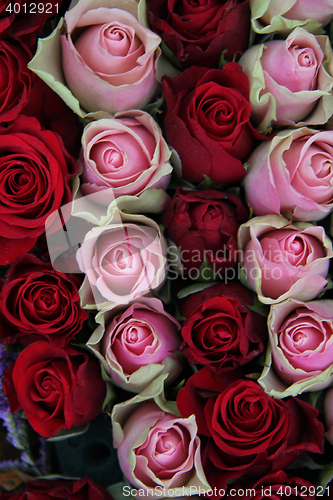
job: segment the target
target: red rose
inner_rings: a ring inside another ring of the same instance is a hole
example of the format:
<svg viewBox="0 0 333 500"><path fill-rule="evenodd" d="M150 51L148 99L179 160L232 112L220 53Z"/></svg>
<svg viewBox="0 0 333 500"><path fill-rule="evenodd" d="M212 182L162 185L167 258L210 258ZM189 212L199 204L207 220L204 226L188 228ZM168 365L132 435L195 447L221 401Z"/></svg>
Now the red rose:
<svg viewBox="0 0 333 500"><path fill-rule="evenodd" d="M323 453L323 424L317 419L318 411L308 404L296 398L289 398L285 400L277 400L267 395L255 381L244 379L237 379L234 372L227 372L218 377L206 366L192 376L178 393L177 404L183 418L195 413L199 433L208 437L202 453L203 466L208 481L212 488L226 489L228 480L245 476L259 476L285 468L304 452L308 451L318 453Z"/></svg>
<svg viewBox="0 0 333 500"><path fill-rule="evenodd" d="M179 154L182 164L182 178L194 183L201 183L207 175L216 186L224 186L240 181L246 173L243 164L257 144L257 140L264 138L253 127L250 122L251 110L249 102L249 80L238 63L227 63L222 70L193 67L185 70L179 77L172 79L164 76L162 83L167 109L164 121L164 130L167 141Z"/></svg>
<svg viewBox="0 0 333 500"><path fill-rule="evenodd" d="M0 265L8 264L15 261L18 256L29 251L34 245L39 237L45 230L45 221L50 214L71 201L72 197L69 182L72 176L77 173L77 166L74 160L67 152L60 137L56 133L42 129L39 123L35 118L19 115L13 124L7 128L0 128L0 242L1 248Z"/></svg>
<svg viewBox="0 0 333 500"><path fill-rule="evenodd" d="M86 477L76 480L54 479L34 480L28 482L26 490L18 493L1 493L1 500L27 500L31 499L36 500L45 500L49 499L56 500L112 500L112 498L105 488L91 480L90 478Z"/></svg>
<svg viewBox="0 0 333 500"><path fill-rule="evenodd" d="M266 318L248 308L254 303L254 298L251 292L236 282L214 285L202 291L188 296L183 302L181 309L181 315L187 318L183 325L181 332L184 341L182 345L182 352L192 364L208 365L216 372L233 369L243 365L259 355L264 350L264 341L267 337L267 322Z"/></svg>
<svg viewBox="0 0 333 500"><path fill-rule="evenodd" d="M166 235L176 246L181 248L180 259L184 270L191 276L191 269L198 269L206 260L215 272L235 268L237 263L237 232L240 225L248 220L248 213L240 200L234 195L214 190L207 190L196 192L185 191L179 188L176 192L161 220L166 229Z"/></svg>
<svg viewBox="0 0 333 500"><path fill-rule="evenodd" d="M0 123L9 122L13 121L18 115L27 102L29 98L32 82L36 77L27 69L27 65L30 60L32 55L28 48L23 45L18 43L14 40L0 40L0 71L1 75L0 90Z"/></svg>
<svg viewBox="0 0 333 500"><path fill-rule="evenodd" d="M303 498L306 500L314 500L316 496L316 492L321 490L315 485L304 479L290 475L281 470L274 473L269 474L259 479L239 484L239 483L232 486L232 496L237 500L241 498L245 500L265 500L269 498L272 500L294 500Z"/></svg>
<svg viewBox="0 0 333 500"><path fill-rule="evenodd" d="M50 263L45 263L32 254L27 254L20 257L9 269L0 293L0 340L5 343L21 342L26 345L36 340L45 340L57 347L64 347L82 328L83 323L88 316L85 310L80 307L80 299L78 291L81 279L74 275L64 274L53 269Z"/></svg>
<svg viewBox="0 0 333 500"><path fill-rule="evenodd" d="M185 68L195 65L210 67L217 67L223 51L227 51L224 58L231 60L234 56L239 57L247 47L250 33L250 9L248 0L229 0L221 2L214 0L205 0L198 2L167 0L147 0L148 18L152 29L157 32L168 47L175 55L181 66Z"/></svg>
<svg viewBox="0 0 333 500"><path fill-rule="evenodd" d="M102 380L100 366L95 357L84 351L68 346L62 349L55 347L44 341L36 341L24 348L15 361L6 371L2 381L4 393L7 398L11 413L23 409L28 420L35 431L45 437L53 437L61 430L66 430L83 425L91 421L101 413L106 393L106 383Z"/></svg>
<svg viewBox="0 0 333 500"><path fill-rule="evenodd" d="M47 2L43 2L37 3L30 0L29 1L23 0L2 0L0 7L0 32L14 37L18 39L23 39L30 47L35 43L37 36L37 31L41 31L41 29L49 17L58 13L62 2L62 0L50 0Z"/></svg>

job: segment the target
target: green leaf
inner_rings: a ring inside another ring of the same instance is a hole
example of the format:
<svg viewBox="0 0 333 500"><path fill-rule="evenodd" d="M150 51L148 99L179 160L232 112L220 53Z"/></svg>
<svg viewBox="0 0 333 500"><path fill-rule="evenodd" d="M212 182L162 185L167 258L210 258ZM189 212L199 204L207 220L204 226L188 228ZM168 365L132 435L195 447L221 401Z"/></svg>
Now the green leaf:
<svg viewBox="0 0 333 500"><path fill-rule="evenodd" d="M214 189L215 190L219 188L220 187L216 186L213 182L207 175L203 174L204 179L197 187L197 189L202 190Z"/></svg>
<svg viewBox="0 0 333 500"><path fill-rule="evenodd" d="M180 70L182 69L180 64L175 55L171 50L165 43L163 40L160 45L162 52L166 57L172 64L174 66L178 69Z"/></svg>
<svg viewBox="0 0 333 500"><path fill-rule="evenodd" d="M179 299L183 299L189 295L203 290L218 283L219 282L202 283L198 282L198 283L193 284L178 292L177 296Z"/></svg>
<svg viewBox="0 0 333 500"><path fill-rule="evenodd" d="M322 486L324 490L325 489L330 481L333 479L333 463L331 464L327 464L325 465L323 470L318 474L317 480L316 482L317 486Z"/></svg>
<svg viewBox="0 0 333 500"><path fill-rule="evenodd" d="M254 305L252 306L247 305L248 308L261 315L267 317L269 313L270 309L270 308L268 305L264 304L257 299L257 297L255 297Z"/></svg>
<svg viewBox="0 0 333 500"><path fill-rule="evenodd" d="M218 69L222 69L224 65L228 63L229 61L224 58L225 54L229 51L226 49L222 51L218 66Z"/></svg>
<svg viewBox="0 0 333 500"><path fill-rule="evenodd" d="M86 423L88 424L82 426L76 427L74 427L68 430L61 430L56 436L48 438L47 441L49 442L60 441L73 437L80 435L86 432L88 432L87 431L89 427L89 423Z"/></svg>
<svg viewBox="0 0 333 500"><path fill-rule="evenodd" d="M204 262L202 264L199 269L199 275L196 281L200 282L204 282L204 283L213 281L215 277L215 273L208 262L208 261L207 257Z"/></svg>

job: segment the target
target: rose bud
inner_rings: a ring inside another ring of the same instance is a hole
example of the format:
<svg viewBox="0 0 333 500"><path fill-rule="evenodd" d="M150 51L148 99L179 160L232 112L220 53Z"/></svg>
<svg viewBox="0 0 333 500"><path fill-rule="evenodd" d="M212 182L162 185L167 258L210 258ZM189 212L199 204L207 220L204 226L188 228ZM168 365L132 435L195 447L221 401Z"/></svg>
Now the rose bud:
<svg viewBox="0 0 333 500"><path fill-rule="evenodd" d="M141 297L127 307L117 307L109 311L104 309L96 315L95 320L99 325L88 341L87 344L100 361L106 373L115 384L128 391L142 392L158 375L168 373L167 383L174 381L183 369L179 355L181 338L178 332L180 325L172 316L165 312L161 301L152 297Z"/></svg>
<svg viewBox="0 0 333 500"><path fill-rule="evenodd" d="M160 35L162 39L175 56L179 64L184 68L194 65L209 67L218 67L222 52L226 52L225 56L226 60L232 60L234 56L238 57L246 49L249 37L250 21L249 1L232 0L217 2L210 0L197 5L187 1L181 1L177 3L164 0L147 0L148 19L152 29Z"/></svg>
<svg viewBox="0 0 333 500"><path fill-rule="evenodd" d="M187 318L183 323L181 334L184 340L182 346L182 352L191 363L201 365L208 365L213 371L219 372L234 369L247 363L260 354L264 348L264 342L267 337L267 322L265 317L250 309L254 302L254 296L250 291L237 282L214 285L200 292L192 294L185 298L181 306L181 315Z"/></svg>
<svg viewBox="0 0 333 500"><path fill-rule="evenodd" d="M56 435L62 430L66 430L84 425L91 421L101 413L106 394L106 383L102 380L100 366L96 359L86 351L81 351L69 345L61 349L53 346L44 341L36 341L25 347L18 357L5 372L2 382L5 395L12 413L20 410L24 410L26 417L33 428L37 433L45 437L51 437Z"/></svg>
<svg viewBox="0 0 333 500"><path fill-rule="evenodd" d="M312 221L324 218L333 208L333 131L317 131L306 127L294 130L285 130L278 133L271 141L260 144L252 154L244 185L247 200L256 215L291 213L295 221Z"/></svg>
<svg viewBox="0 0 333 500"><path fill-rule="evenodd" d="M62 66L68 87L84 109L89 112L102 110L110 113L144 107L154 95L157 88L157 81L155 75L156 62L160 54L159 44L161 40L157 35L139 23L132 13L116 8L107 8L108 3L112 6L113 2L101 3L92 0L84 3L80 2L65 14L66 28L66 34L61 36L62 58Z"/></svg>
<svg viewBox="0 0 333 500"><path fill-rule="evenodd" d="M169 490L170 495L175 496L177 489L189 493L191 484L203 492L211 490L202 469L200 447L200 440L197 434L197 427L194 415L184 418L165 412L153 402L142 402L123 424L120 436L114 427L114 445L117 449L120 466L126 479L140 491L139 495L143 496L145 489L163 487ZM113 411L113 423L117 418L117 405Z"/></svg>
<svg viewBox="0 0 333 500"><path fill-rule="evenodd" d="M118 114L112 118L93 121L85 127L82 137L82 148L80 156L83 170L80 177L82 194L88 195L96 192L100 193L99 202L109 205L110 201L109 189L112 189L113 198L126 197L126 209L129 210L134 197L139 198L145 193L145 200L152 189L159 190L154 199L152 211L163 211L169 198L162 190L167 189L172 169L169 160L171 153L156 122L149 114L142 111L137 110Z"/></svg>
<svg viewBox="0 0 333 500"><path fill-rule="evenodd" d="M331 0L318 0L314 9L313 3L300 0L250 0L251 10L252 26L255 32L262 34L277 32L289 34L295 27L299 26L303 27L311 33L320 34L324 32L321 25L327 24L333 15L333 5Z"/></svg>
<svg viewBox="0 0 333 500"><path fill-rule="evenodd" d="M327 283L326 277L328 273L330 259L333 255L332 243L326 234L323 227L304 223L290 224L289 220L277 215L269 215L260 217L255 217L240 226L238 234L238 245L243 253L242 259L243 263L242 272L245 283L256 292L260 301L266 304L274 304L290 298L306 301L313 299L321 292Z"/></svg>
<svg viewBox="0 0 333 500"><path fill-rule="evenodd" d="M268 350L264 371L259 379L259 383L267 393L275 397L295 396L303 392L322 390L330 385L333 379L333 300L320 300L303 302L292 298L278 304L272 305L268 318L268 327L270 343Z"/></svg>
<svg viewBox="0 0 333 500"><path fill-rule="evenodd" d="M179 249L179 258L182 269L191 278L191 271L196 271L206 262L215 273L221 271L223 276L224 272L232 271L238 264L237 247L237 231L240 224L248 220L248 212L241 201L235 195L215 190L206 190L195 192L178 188L161 220L166 229L165 234Z"/></svg>
<svg viewBox="0 0 333 500"><path fill-rule="evenodd" d="M126 304L139 297L146 295L163 284L166 272L166 243L157 224L152 220L140 215L122 215L123 222L116 221L118 214L113 213L107 225L94 227L86 235L81 246L77 252L76 258L81 271L86 275L80 292L82 306L88 308L97 308L102 309L110 305Z"/></svg>
<svg viewBox="0 0 333 500"><path fill-rule="evenodd" d="M260 132L267 132L272 127L280 127L284 125L298 125L296 126L323 124L329 119L333 111L333 96L331 92L333 84L333 79L326 69L333 58L328 36L315 36L300 28L296 28L285 40L275 40L253 46L244 53L239 62L249 79L250 85L250 102L252 109L251 119Z"/></svg>

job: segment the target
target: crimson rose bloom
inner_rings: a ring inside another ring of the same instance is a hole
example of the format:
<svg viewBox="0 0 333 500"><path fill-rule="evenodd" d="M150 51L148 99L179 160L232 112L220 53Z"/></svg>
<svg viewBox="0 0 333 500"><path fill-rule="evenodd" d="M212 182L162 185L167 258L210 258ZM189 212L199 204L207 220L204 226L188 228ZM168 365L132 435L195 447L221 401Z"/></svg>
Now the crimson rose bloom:
<svg viewBox="0 0 333 500"><path fill-rule="evenodd" d="M18 493L2 493L1 496L2 500L28 500L33 498L35 500L59 500L63 499L68 500L112 500L112 498L105 488L90 479L91 478L85 477L78 480L50 479L28 481L26 490Z"/></svg>
<svg viewBox="0 0 333 500"><path fill-rule="evenodd" d="M183 417L195 414L198 427L198 433L207 436L206 444L202 452L203 468L211 488L226 489L227 480L244 476L257 476L284 469L305 451L323 453L324 425L317 419L318 411L313 407L297 398L289 398L285 400L274 399L266 394L256 381L238 378L234 371L225 373L217 378L207 366L192 375L178 394L177 403L180 412Z"/></svg>
<svg viewBox="0 0 333 500"><path fill-rule="evenodd" d="M66 430L83 425L91 421L101 413L106 393L106 383L102 380L100 366L95 357L84 351L68 346L62 349L55 347L44 341L36 341L24 348L15 361L9 367L4 374L2 381L4 393L7 398L11 413L23 409L29 422L35 431L46 438L54 436L61 430Z"/></svg>
<svg viewBox="0 0 333 500"><path fill-rule="evenodd" d="M9 269L0 292L0 340L5 343L21 342L26 345L36 340L45 340L57 347L64 347L82 328L83 322L87 319L88 315L85 310L80 307L80 300L78 289L81 284L76 275L63 274L54 270L50 263L45 263L32 254L22 255Z"/></svg>
<svg viewBox="0 0 333 500"><path fill-rule="evenodd" d="M187 318L182 327L181 334L184 340L181 351L192 364L209 365L214 371L219 372L236 368L247 363L260 354L264 348L264 341L267 337L267 325L266 318L248 308L254 304L254 297L251 292L241 285L235 282L214 285L202 291L188 296L183 302L181 308L181 315Z"/></svg>
<svg viewBox="0 0 333 500"><path fill-rule="evenodd" d="M14 262L17 257L29 251L34 245L39 237L45 230L45 222L48 216L63 205L71 202L72 196L69 184L71 177L77 173L77 166L74 160L67 152L60 137L56 133L42 129L39 123L35 118L19 115L13 124L7 128L0 128L0 243L2 251L0 257L0 266Z"/></svg>
<svg viewBox="0 0 333 500"><path fill-rule="evenodd" d="M237 232L240 225L248 220L248 213L240 200L234 195L214 190L206 190L198 192L191 192L178 188L168 208L161 219L162 223L166 228L166 235L177 247L181 247L180 258L184 270L189 272L193 268L198 269L207 259L211 268L215 271L224 270L229 268L233 269L237 263Z"/></svg>
<svg viewBox="0 0 333 500"><path fill-rule="evenodd" d="M159 35L176 57L182 67L186 68L196 64L208 67L217 67L223 51L227 51L224 57L229 61L235 56L239 56L247 47L250 30L250 9L248 0L228 0L224 1L212 0L201 0L196 2L185 0L147 0L148 18L152 29Z"/></svg>
<svg viewBox="0 0 333 500"><path fill-rule="evenodd" d="M239 484L232 485L235 492L233 496L236 500L243 498L246 500L266 500L269 498L272 500L294 500L303 498L307 500L313 500L316 496L316 491L320 491L317 486L304 479L290 475L283 471L277 471L277 472L269 474L259 479Z"/></svg>
<svg viewBox="0 0 333 500"><path fill-rule="evenodd" d="M167 109L164 121L164 130L167 141L179 154L182 164L182 178L194 183L201 183L207 175L217 187L233 184L241 180L246 174L243 163L257 145L257 141L263 138L250 123L251 109L249 102L249 82L240 65L236 63L228 63L221 70L193 67L186 69L179 77L172 79L164 76L162 83Z"/></svg>
<svg viewBox="0 0 333 500"><path fill-rule="evenodd" d="M23 45L18 43L14 40L0 40L0 72L1 76L0 87L0 123L9 122L13 121L18 115L27 102L29 98L32 82L35 78L34 74L26 67L32 56L28 48Z"/></svg>

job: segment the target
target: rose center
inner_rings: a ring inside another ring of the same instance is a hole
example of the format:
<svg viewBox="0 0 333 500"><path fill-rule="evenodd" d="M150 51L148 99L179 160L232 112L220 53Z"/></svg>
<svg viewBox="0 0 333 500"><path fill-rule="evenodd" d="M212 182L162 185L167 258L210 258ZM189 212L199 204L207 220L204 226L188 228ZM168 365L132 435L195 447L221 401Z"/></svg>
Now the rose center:
<svg viewBox="0 0 333 500"><path fill-rule="evenodd" d="M127 34L125 31L118 27L111 26L107 26L104 30L102 30L104 38L105 46L106 49L111 55L120 57L124 57L129 53L131 43Z"/></svg>
<svg viewBox="0 0 333 500"><path fill-rule="evenodd" d="M123 166L123 158L121 154L117 151L113 149L107 149L104 154L104 162L108 165L110 169L118 169Z"/></svg>
<svg viewBox="0 0 333 500"><path fill-rule="evenodd" d="M162 435L158 441L156 447L156 452L160 454L163 454L172 455L180 442L180 437L177 432L173 429L169 429L171 430L166 431L166 434Z"/></svg>
<svg viewBox="0 0 333 500"><path fill-rule="evenodd" d="M316 58L314 53L312 49L308 48L304 49L299 48L298 46L294 46L295 48L295 52L297 55L297 60L299 65L303 67L308 67L306 68L312 67L316 65Z"/></svg>

